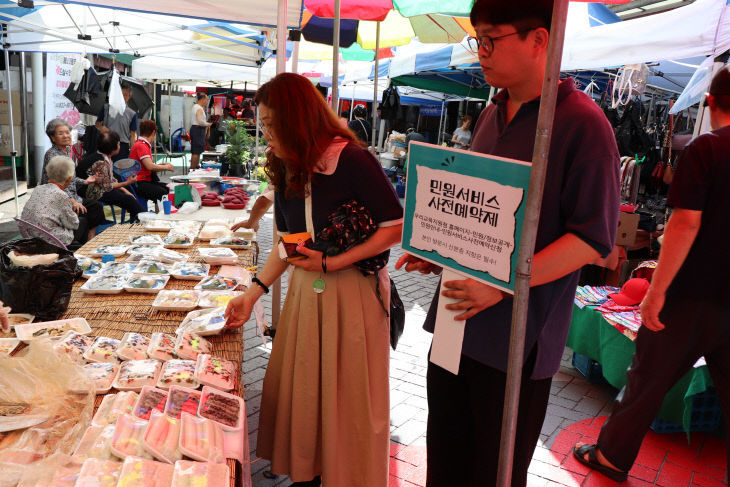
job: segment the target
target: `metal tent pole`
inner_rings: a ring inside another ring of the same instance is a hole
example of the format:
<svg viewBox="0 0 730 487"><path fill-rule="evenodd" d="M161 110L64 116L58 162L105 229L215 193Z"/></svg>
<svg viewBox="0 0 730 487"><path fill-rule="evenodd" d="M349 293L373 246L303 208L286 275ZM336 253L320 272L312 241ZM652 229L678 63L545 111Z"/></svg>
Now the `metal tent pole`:
<svg viewBox="0 0 730 487"><path fill-rule="evenodd" d="M511 328L509 357L500 447L500 453L497 486L502 487L510 487L514 460L515 439L524 354L524 347L531 276L531 270L542 201L559 81L559 74L562 55L568 4L568 0L554 0L545 75L543 81L541 100L534 146L530 180L526 203L526 212L523 224L516 271L516 281Z"/></svg>
<svg viewBox="0 0 730 487"><path fill-rule="evenodd" d="M377 132L378 128L376 123L377 119L377 107L378 103L377 98L378 90L379 68L379 59L380 37L380 20L376 24L376 37L375 60L374 90L373 93L372 120L372 145L374 148L375 155L379 149L379 144Z"/></svg>
<svg viewBox="0 0 730 487"><path fill-rule="evenodd" d="M353 118L354 106L356 87L356 80L353 84L352 96L351 100L351 104L349 117L349 121L352 121Z"/></svg>
<svg viewBox="0 0 730 487"><path fill-rule="evenodd" d="M158 120L156 103L157 99L157 80L153 80L153 116L155 123L156 131L157 129L157 124ZM154 159L154 163L157 163L157 142L156 137L153 143Z"/></svg>
<svg viewBox="0 0 730 487"><path fill-rule="evenodd" d="M340 21L341 17L340 0L334 0L334 18L333 41L333 61L332 84L332 106L338 116L339 114L339 99L338 95L339 73L339 55L340 33Z"/></svg>
<svg viewBox="0 0 730 487"><path fill-rule="evenodd" d="M260 129L258 111L258 105L255 105L256 130L255 135L255 147L254 151L255 157L254 161L256 167L258 165L259 151L259 145ZM261 60L258 64L257 75L257 90L261 85Z"/></svg>
<svg viewBox="0 0 730 487"><path fill-rule="evenodd" d="M24 168L26 184L28 184L30 180L29 153L28 123L27 108L27 83L26 64L25 53L20 51L20 102L22 126L21 142L22 146L24 164Z"/></svg>
<svg viewBox="0 0 730 487"><path fill-rule="evenodd" d="M438 135L437 138L437 144L440 145L442 141L442 131L443 133L442 127L444 114L445 102L445 95L442 100L442 107L440 116L439 129Z"/></svg>
<svg viewBox="0 0 730 487"><path fill-rule="evenodd" d="M7 98L9 117L11 148L11 162L13 178L14 195L16 211L16 217L20 217L20 209L18 197L18 182L17 178L15 158L17 154L14 136L15 136L12 103L12 94L10 84L10 70L9 53L7 49L4 49L4 56L6 79Z"/></svg>
<svg viewBox="0 0 730 487"><path fill-rule="evenodd" d="M300 42L297 36L297 40L294 40L293 45L292 61L291 68L291 72L298 73L299 49L300 51Z"/></svg>
<svg viewBox="0 0 730 487"><path fill-rule="evenodd" d="M38 185L42 179L45 148L44 142L48 139L45 133L45 126L44 107L45 103L44 90L43 63L43 53L34 51L31 55L32 89L32 115L33 145L34 156L33 160L34 170L34 184Z"/></svg>

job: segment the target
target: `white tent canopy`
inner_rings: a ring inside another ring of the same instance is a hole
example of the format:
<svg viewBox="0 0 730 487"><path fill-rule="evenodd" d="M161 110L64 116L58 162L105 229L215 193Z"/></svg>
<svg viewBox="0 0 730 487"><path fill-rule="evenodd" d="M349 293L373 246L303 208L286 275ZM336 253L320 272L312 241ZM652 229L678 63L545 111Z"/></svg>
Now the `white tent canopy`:
<svg viewBox="0 0 730 487"><path fill-rule="evenodd" d="M151 12L190 18L241 23L272 27L277 27L277 0L152 0L70 0L63 3L105 7L138 12ZM287 27L295 29L300 27L303 5L301 0L287 0Z"/></svg>
<svg viewBox="0 0 730 487"><path fill-rule="evenodd" d="M132 76L139 79L149 80L162 79L175 82L188 81L246 82L253 83L257 82L257 68L247 67L208 62L194 61L184 61L169 58L153 56L148 56L132 61ZM262 71L262 81L268 80L270 75L265 78Z"/></svg>

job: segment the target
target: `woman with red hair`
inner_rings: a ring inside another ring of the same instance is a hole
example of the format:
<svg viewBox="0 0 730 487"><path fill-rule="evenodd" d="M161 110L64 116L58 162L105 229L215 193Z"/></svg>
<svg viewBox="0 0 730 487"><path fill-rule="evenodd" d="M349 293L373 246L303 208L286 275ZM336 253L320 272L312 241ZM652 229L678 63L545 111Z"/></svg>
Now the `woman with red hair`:
<svg viewBox="0 0 730 487"><path fill-rule="evenodd" d="M388 485L389 439L389 317L383 308L388 309L390 285L386 268L368 277L352 264L379 255L400 241L403 212L396 194L378 162L364 149L352 131L344 127L309 80L297 74L282 73L261 87L255 97L269 149L265 169L275 187L275 218L281 234L307 232L314 236L329 225L328 216L352 199L368 209L378 228L367 240L340 254L323 258L323 253L301 246L297 249L306 258L291 262L294 267L263 386L257 449L258 456L270 459L273 474L288 474L299 486L352 486L383 487ZM230 302L227 310L228 326L238 327L248 320L254 303L279 278L288 266L274 250L249 290ZM378 299L378 288L384 300Z"/></svg>

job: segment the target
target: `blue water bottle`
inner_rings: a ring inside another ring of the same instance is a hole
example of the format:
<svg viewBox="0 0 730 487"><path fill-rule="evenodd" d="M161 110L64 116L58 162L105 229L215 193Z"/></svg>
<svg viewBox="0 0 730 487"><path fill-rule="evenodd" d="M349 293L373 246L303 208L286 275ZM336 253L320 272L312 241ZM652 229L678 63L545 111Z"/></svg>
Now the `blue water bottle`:
<svg viewBox="0 0 730 487"><path fill-rule="evenodd" d="M396 191L397 195L400 199L405 197L406 185L402 180L402 178L399 174L397 177Z"/></svg>

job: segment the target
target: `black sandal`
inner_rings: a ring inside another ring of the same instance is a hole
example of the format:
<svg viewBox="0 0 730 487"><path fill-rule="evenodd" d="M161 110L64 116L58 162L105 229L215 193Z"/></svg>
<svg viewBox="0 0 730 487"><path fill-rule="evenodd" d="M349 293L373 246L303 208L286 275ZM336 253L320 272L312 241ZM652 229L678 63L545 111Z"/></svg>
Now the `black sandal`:
<svg viewBox="0 0 730 487"><path fill-rule="evenodd" d="M600 463L597 456L597 445L583 445L578 448L574 447L572 451L575 458L582 464L604 475L612 480L619 482L623 482L627 480L628 474L627 472L616 470ZM588 453L588 461L583 457Z"/></svg>

